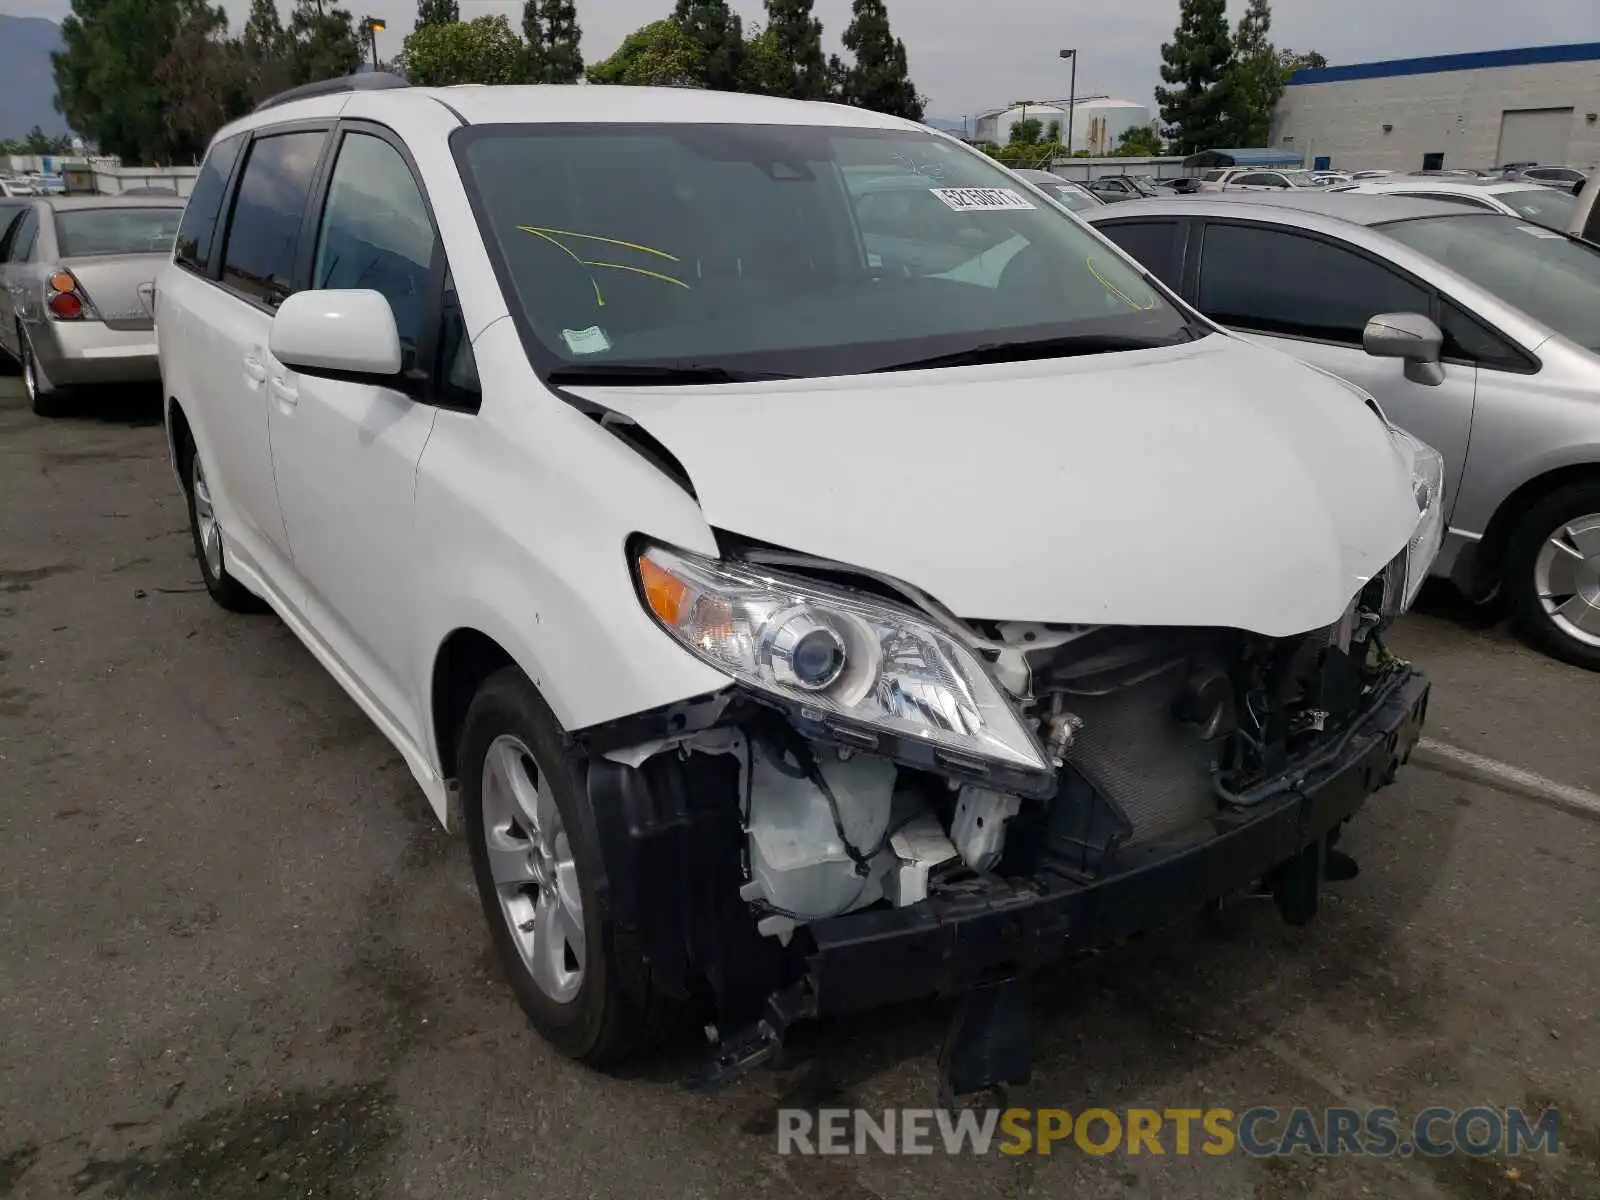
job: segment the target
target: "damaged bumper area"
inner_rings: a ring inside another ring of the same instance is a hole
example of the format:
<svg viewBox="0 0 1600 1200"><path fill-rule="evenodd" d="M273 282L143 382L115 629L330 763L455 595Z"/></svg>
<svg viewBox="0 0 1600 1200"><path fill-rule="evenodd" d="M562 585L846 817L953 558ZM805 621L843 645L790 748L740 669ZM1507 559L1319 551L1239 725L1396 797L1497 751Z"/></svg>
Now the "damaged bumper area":
<svg viewBox="0 0 1600 1200"><path fill-rule="evenodd" d="M1427 679L1381 647L1381 579L1335 627L1281 640L1236 631L986 625L972 630L1051 768L1030 773L958 758L907 739L869 744L854 727L742 686L575 736L589 759L589 793L605 860L602 894L620 938L655 986L710 1013L718 1045L707 1079L727 1078L768 1056L792 1021L937 995L983 992L1064 959L1169 924L1214 902L1264 886L1294 924L1313 917L1321 884L1354 868L1331 844L1368 796L1389 784L1420 738L1430 690Z"/></svg>

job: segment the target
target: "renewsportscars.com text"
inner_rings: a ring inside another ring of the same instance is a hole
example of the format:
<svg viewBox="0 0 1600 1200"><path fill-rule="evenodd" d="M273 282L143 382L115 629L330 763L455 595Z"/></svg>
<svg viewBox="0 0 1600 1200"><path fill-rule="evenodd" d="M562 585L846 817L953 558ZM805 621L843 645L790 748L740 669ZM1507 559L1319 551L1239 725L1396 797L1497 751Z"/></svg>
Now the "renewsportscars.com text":
<svg viewBox="0 0 1600 1200"><path fill-rule="evenodd" d="M952 1111L944 1109L865 1109L780 1110L777 1134L779 1154L834 1155L877 1153L916 1155L1085 1153L1091 1155L1187 1155L1275 1157L1301 1152L1314 1156L1412 1156L1557 1154L1559 1115L1553 1107L1533 1114L1516 1107L1427 1108L1408 1118L1391 1108L1279 1108L1259 1106L1237 1111L1223 1108L1035 1109L1022 1108Z"/></svg>

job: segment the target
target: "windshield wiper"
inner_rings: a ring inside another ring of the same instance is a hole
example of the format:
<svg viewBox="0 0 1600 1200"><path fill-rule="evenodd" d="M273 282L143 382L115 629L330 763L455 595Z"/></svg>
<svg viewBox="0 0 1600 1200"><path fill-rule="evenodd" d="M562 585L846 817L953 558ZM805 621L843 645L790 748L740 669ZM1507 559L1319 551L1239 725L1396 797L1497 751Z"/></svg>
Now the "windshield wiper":
<svg viewBox="0 0 1600 1200"><path fill-rule="evenodd" d="M551 372L548 378L551 384L585 384L597 386L685 385L751 382L794 378L796 376L774 372L747 371L705 364L616 364L595 363L566 365Z"/></svg>
<svg viewBox="0 0 1600 1200"><path fill-rule="evenodd" d="M901 371L1025 361L1147 349L1173 344L1171 340L1105 335L1080 335L1054 338L983 343L964 350L896 363L877 368L878 372Z"/></svg>

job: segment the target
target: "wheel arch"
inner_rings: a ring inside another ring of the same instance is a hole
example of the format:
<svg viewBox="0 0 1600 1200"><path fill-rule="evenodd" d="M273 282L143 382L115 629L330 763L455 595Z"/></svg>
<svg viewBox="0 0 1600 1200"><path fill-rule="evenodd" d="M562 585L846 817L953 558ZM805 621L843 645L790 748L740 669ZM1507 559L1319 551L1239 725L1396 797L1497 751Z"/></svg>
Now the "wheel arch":
<svg viewBox="0 0 1600 1200"><path fill-rule="evenodd" d="M457 762L462 726L474 696L485 680L504 667L517 665L532 682L534 678L500 642L477 628L461 625L446 635L436 651L430 676L429 703L431 737L442 777L447 780L458 777Z"/></svg>
<svg viewBox="0 0 1600 1200"><path fill-rule="evenodd" d="M175 396L168 396L165 408L165 423L170 463L181 487L187 492L187 482L183 458L186 448L193 445L193 436L188 419L181 404Z"/></svg>
<svg viewBox="0 0 1600 1200"><path fill-rule="evenodd" d="M1523 516L1545 497L1564 487L1583 482L1600 482L1600 461L1564 465L1544 472L1522 483L1501 502L1486 528L1473 561L1469 590L1482 594L1491 591L1501 580L1512 533Z"/></svg>

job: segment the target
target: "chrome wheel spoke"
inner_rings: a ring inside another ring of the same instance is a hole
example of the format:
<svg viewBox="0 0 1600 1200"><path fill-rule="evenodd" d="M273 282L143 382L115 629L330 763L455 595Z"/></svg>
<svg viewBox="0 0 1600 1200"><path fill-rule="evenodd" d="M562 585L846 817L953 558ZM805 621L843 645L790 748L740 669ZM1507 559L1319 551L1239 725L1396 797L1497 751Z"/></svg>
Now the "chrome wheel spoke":
<svg viewBox="0 0 1600 1200"><path fill-rule="evenodd" d="M534 882L535 874L532 862L533 849L531 843L492 831L488 836L487 850L491 875L498 887L505 888L524 888Z"/></svg>
<svg viewBox="0 0 1600 1200"><path fill-rule="evenodd" d="M570 1001L582 985L586 946L581 890L572 849L551 790L544 785L525 742L509 734L494 739L484 757L482 791L483 835L489 870L518 955L539 989L560 1004Z"/></svg>
<svg viewBox="0 0 1600 1200"><path fill-rule="evenodd" d="M557 863L554 896L560 915L559 927L566 944L570 948L577 968L581 970L585 961L585 935L581 900L575 864L569 861Z"/></svg>
<svg viewBox="0 0 1600 1200"><path fill-rule="evenodd" d="M1600 516L1591 516L1571 523L1565 529L1566 538L1582 558L1592 563L1600 563Z"/></svg>
<svg viewBox="0 0 1600 1200"><path fill-rule="evenodd" d="M533 918L532 942L529 968L540 988L553 998L564 999L574 992L580 980L581 962L569 959L570 914L553 893L543 893L536 903ZM574 948L581 954L581 947Z"/></svg>
<svg viewBox="0 0 1600 1200"><path fill-rule="evenodd" d="M1552 615L1566 622L1582 633L1600 638L1600 604L1581 593L1576 593L1555 609Z"/></svg>

